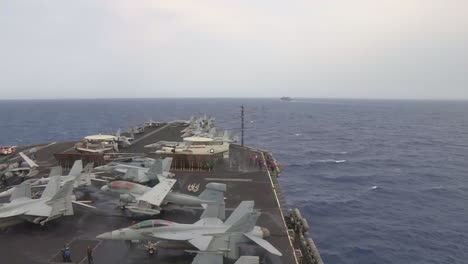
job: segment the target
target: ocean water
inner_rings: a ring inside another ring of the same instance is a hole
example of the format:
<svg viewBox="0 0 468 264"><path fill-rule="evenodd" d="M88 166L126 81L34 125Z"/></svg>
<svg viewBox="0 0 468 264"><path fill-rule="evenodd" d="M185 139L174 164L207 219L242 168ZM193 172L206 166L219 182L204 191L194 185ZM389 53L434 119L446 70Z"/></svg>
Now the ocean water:
<svg viewBox="0 0 468 264"><path fill-rule="evenodd" d="M283 102L276 99L134 99L130 100L76 100L0 101L0 145L21 145L79 139L88 134L115 132L119 128L124 130L150 119L159 120L187 119L192 115L208 114L216 117L217 126L240 132L240 104L246 105L246 122L245 141L247 145L271 150L284 167L280 182L289 206L299 208L309 221L311 234L320 250L325 263L421 263L468 263L468 102L356 100L300 100L293 102Z"/></svg>

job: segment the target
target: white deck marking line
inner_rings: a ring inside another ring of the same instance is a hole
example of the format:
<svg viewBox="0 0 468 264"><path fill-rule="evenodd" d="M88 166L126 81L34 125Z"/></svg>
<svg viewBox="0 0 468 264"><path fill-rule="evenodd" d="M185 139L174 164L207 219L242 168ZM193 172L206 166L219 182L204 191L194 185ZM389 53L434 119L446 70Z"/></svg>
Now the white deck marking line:
<svg viewBox="0 0 468 264"><path fill-rule="evenodd" d="M36 150L41 150L41 149L49 147L57 143L55 142L51 142L53 143L50 143L44 146L36 148L38 149Z"/></svg>
<svg viewBox="0 0 468 264"><path fill-rule="evenodd" d="M297 263L299 263L296 255L294 246L292 242L291 238L289 234L287 224L286 226L284 215L282 211L280 202L277 194L276 189L269 170L267 167L266 170L270 179L271 185L272 185L272 189L274 193L282 219L283 224L287 234L290 245L291 246L293 255L296 262ZM266 165L266 161L265 156L263 151L261 151L262 156L264 164Z"/></svg>
<svg viewBox="0 0 468 264"><path fill-rule="evenodd" d="M246 179L232 178L205 178L206 181L220 181L237 182L251 182L254 180L250 179Z"/></svg>
<svg viewBox="0 0 468 264"><path fill-rule="evenodd" d="M99 246L102 244L102 240L98 240L100 241L95 245L97 246L94 246L93 251L93 255L92 255L94 259L94 253L95 251L98 247ZM78 264L86 263L84 261L86 260L87 262L87 254Z"/></svg>
<svg viewBox="0 0 468 264"><path fill-rule="evenodd" d="M166 125L160 128L155 130L155 131L149 133L131 142L132 146L133 145L146 138L162 130L163 129L167 128L170 124L166 124Z"/></svg>

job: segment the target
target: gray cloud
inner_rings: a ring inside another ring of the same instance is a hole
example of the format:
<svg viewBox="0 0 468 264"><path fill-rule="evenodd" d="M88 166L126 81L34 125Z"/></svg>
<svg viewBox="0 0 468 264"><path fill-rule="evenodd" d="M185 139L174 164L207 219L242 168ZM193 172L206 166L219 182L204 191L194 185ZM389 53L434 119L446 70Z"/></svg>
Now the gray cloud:
<svg viewBox="0 0 468 264"><path fill-rule="evenodd" d="M111 1L40 1L0 1L0 83L1 99L16 98L172 97L275 97L286 95L297 97L387 98L415 98L468 99L468 1L417 0L413 1L332 0L324 1L246 1L225 2L207 0L199 1L144 0L136 1L115 0Z"/></svg>

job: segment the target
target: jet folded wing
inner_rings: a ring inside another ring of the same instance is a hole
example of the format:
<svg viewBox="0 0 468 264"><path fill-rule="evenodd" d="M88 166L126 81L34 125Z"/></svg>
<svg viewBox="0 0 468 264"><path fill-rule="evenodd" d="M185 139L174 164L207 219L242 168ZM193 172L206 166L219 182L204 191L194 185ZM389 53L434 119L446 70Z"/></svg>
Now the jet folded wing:
<svg viewBox="0 0 468 264"><path fill-rule="evenodd" d="M16 208L18 209L14 209L0 213L0 218L5 218L17 216L23 215L26 211L26 209L24 208Z"/></svg>
<svg viewBox="0 0 468 264"><path fill-rule="evenodd" d="M150 190L142 195L137 201L144 201L151 204L156 206L160 206L162 202L167 195L169 193L176 182L176 180L174 179L164 179Z"/></svg>
<svg viewBox="0 0 468 264"><path fill-rule="evenodd" d="M39 167L36 163L27 156L22 152L19 153L19 154L23 159L31 168L38 167Z"/></svg>
<svg viewBox="0 0 468 264"><path fill-rule="evenodd" d="M223 264L223 255L222 253L210 252L199 252L194 259L191 264L208 264L206 263L215 264Z"/></svg>
<svg viewBox="0 0 468 264"><path fill-rule="evenodd" d="M257 244L265 249L269 252L275 255L282 256L282 253L280 252L272 245L267 241L263 239L258 237L251 234L245 233L244 235Z"/></svg>
<svg viewBox="0 0 468 264"><path fill-rule="evenodd" d="M48 217L51 215L52 211L53 208L51 206L44 204L35 204L34 207L33 207L25 212L24 215L37 216Z"/></svg>
<svg viewBox="0 0 468 264"><path fill-rule="evenodd" d="M0 218L4 218L18 216L24 215L33 216L49 217L52 210L53 209L49 206L45 204L34 204L30 205L25 205L19 208L14 209L6 212L0 213Z"/></svg>

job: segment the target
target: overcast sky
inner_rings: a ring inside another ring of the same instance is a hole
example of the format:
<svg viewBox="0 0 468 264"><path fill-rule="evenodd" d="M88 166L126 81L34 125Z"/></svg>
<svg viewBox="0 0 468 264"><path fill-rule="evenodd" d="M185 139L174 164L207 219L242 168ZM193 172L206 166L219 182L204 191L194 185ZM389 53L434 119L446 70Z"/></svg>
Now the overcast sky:
<svg viewBox="0 0 468 264"><path fill-rule="evenodd" d="M23 98L189 97L277 97L282 96L323 98L327 97L348 98L407 98L468 99L468 0L286 0L239 0L233 1L211 0L77 0L73 1L55 0L0 0L0 99Z"/></svg>

